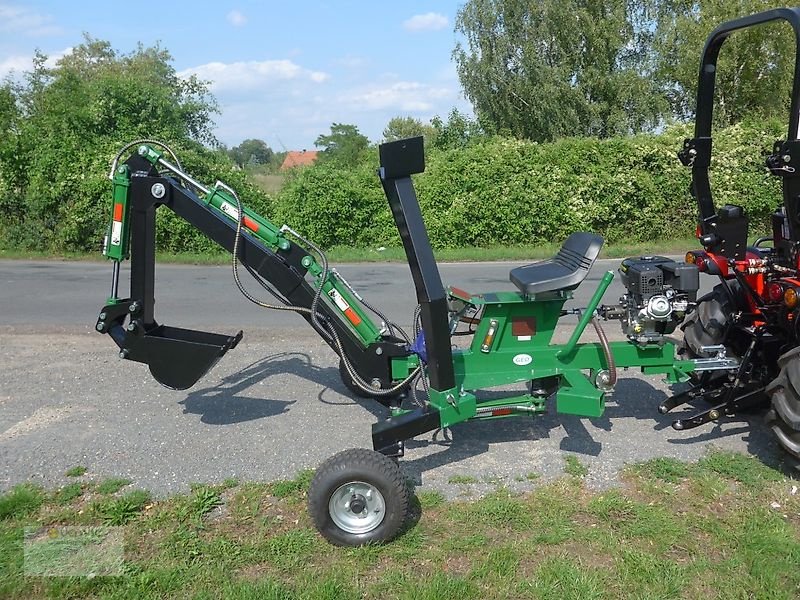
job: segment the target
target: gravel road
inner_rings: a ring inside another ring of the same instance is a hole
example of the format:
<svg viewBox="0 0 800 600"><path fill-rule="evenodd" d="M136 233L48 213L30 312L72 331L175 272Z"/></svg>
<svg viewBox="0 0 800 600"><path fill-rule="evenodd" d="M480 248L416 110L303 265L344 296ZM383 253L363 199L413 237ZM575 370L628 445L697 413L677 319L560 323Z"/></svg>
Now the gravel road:
<svg viewBox="0 0 800 600"><path fill-rule="evenodd" d="M155 384L144 365L118 360L112 340L91 331L97 312L107 294L108 264L0 261L0 490L26 480L52 487L66 483L65 470L78 464L87 467L87 478L125 477L159 495L186 490L192 482L220 482L227 477L263 481L292 477L300 468L313 467L336 452L351 447L370 447L370 425L385 412L377 403L352 399L338 379L337 359L298 316L265 315L240 298L225 267L166 266L159 269L157 315L167 324L227 333L245 329L245 339L193 388L179 393ZM658 378L626 372L608 402L605 417L592 420L557 414L459 425L452 430L452 442L427 434L409 442L402 466L422 489L438 489L449 497L480 494L502 484L515 491L533 485L526 476L536 472L544 482L562 475L565 455L572 453L588 467L587 485L597 489L615 485L624 464L664 456L696 461L710 446L752 453L771 462L781 455L760 415L747 415L690 431L676 432L669 425L673 417L659 415L655 407L671 392ZM413 293L405 265L346 265L341 269L363 294L405 326L410 321ZM444 282L473 290L508 289L508 263L442 266ZM618 261L599 261L575 303L590 295L603 271L615 267ZM476 484L450 484L452 477L473 477ZM571 329L565 322L556 335L565 340ZM617 300L619 288L608 291L606 301ZM606 329L619 339L615 323Z"/></svg>

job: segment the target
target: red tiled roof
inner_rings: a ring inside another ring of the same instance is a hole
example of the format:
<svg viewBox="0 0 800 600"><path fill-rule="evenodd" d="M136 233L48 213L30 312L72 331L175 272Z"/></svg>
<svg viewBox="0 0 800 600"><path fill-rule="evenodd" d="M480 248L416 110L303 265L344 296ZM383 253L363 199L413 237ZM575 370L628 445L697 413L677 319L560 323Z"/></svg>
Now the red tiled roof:
<svg viewBox="0 0 800 600"><path fill-rule="evenodd" d="M293 167L310 165L314 163L317 158L318 151L308 151L304 150L302 151L288 151L286 155L285 159L280 168L282 171Z"/></svg>

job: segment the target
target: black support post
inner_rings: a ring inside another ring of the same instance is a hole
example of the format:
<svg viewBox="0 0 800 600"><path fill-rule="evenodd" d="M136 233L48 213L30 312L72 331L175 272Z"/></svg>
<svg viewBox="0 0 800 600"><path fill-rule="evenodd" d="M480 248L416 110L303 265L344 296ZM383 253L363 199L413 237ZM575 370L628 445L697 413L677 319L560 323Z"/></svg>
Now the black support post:
<svg viewBox="0 0 800 600"><path fill-rule="evenodd" d="M435 391L446 391L455 387L455 383L448 318L447 299L410 175L424 171L424 150L422 137L418 137L384 144L379 147L381 168L379 174L406 253L421 310L422 325L425 339L430 385Z"/></svg>

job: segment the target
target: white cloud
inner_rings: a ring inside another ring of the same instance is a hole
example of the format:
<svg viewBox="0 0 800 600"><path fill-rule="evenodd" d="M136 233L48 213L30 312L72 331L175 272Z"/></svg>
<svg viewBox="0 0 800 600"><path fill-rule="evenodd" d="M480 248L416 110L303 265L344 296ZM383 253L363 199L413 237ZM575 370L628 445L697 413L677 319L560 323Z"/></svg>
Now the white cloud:
<svg viewBox="0 0 800 600"><path fill-rule="evenodd" d="M37 13L28 8L24 7L7 4L0 4L0 32L5 33L20 33L32 36L44 36L57 34L61 32L61 28L54 23L54 18L50 15Z"/></svg>
<svg viewBox="0 0 800 600"><path fill-rule="evenodd" d="M16 55L0 60L0 79L9 76L19 75L32 69L33 65L33 55ZM72 52L72 48L70 47L63 50L50 53L45 63L45 67L50 68L54 68L59 60Z"/></svg>
<svg viewBox="0 0 800 600"><path fill-rule="evenodd" d="M348 55L333 61L335 65L348 69L352 70L359 69L365 67L369 64L368 60L362 57L352 55Z"/></svg>
<svg viewBox="0 0 800 600"><path fill-rule="evenodd" d="M306 80L318 83L326 81L329 77L328 73L306 69L287 59L282 60L248 61L229 63L213 62L179 71L178 75L185 78L193 74L202 80L210 81L212 91L239 91L250 90L268 85L276 81L297 80Z"/></svg>
<svg viewBox="0 0 800 600"><path fill-rule="evenodd" d="M0 61L0 79L12 73L20 73L24 71L29 70L32 65L31 56L12 56Z"/></svg>
<svg viewBox="0 0 800 600"><path fill-rule="evenodd" d="M371 86L344 94L340 100L344 103L351 104L356 108L363 110L383 110L390 109L411 112L423 112L432 110L443 99L454 96L454 91L448 88L438 87L416 82L399 81L385 86Z"/></svg>
<svg viewBox="0 0 800 600"><path fill-rule="evenodd" d="M234 26L239 27L244 26L247 22L247 17L243 13L238 10L233 10L228 13L226 17L228 22Z"/></svg>
<svg viewBox="0 0 800 600"><path fill-rule="evenodd" d="M440 30L448 26L449 22L447 17L438 13L430 12L423 14L415 15L403 22L403 27L407 30L412 32L429 31L433 31Z"/></svg>

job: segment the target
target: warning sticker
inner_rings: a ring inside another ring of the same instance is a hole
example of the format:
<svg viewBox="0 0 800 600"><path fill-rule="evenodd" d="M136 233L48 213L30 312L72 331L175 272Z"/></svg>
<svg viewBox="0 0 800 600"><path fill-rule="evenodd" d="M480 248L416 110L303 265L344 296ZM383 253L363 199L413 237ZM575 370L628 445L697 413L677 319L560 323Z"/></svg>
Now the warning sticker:
<svg viewBox="0 0 800 600"><path fill-rule="evenodd" d="M220 209L234 220L238 221L239 217L238 211L232 204L225 202L221 202Z"/></svg>
<svg viewBox="0 0 800 600"><path fill-rule="evenodd" d="M118 221L113 221L112 224L111 241L111 245L118 246L121 244L122 223Z"/></svg>

